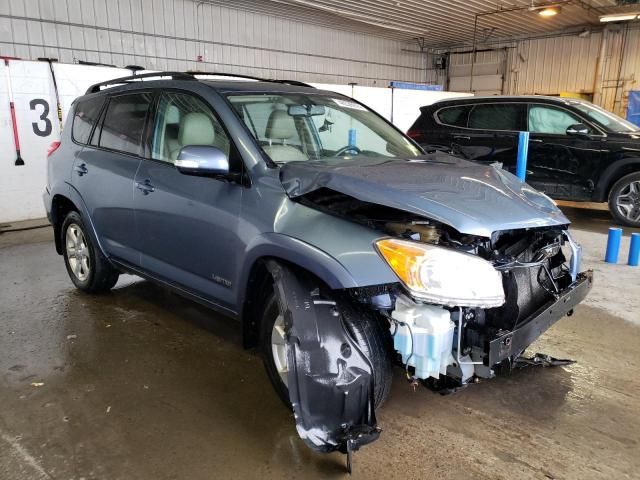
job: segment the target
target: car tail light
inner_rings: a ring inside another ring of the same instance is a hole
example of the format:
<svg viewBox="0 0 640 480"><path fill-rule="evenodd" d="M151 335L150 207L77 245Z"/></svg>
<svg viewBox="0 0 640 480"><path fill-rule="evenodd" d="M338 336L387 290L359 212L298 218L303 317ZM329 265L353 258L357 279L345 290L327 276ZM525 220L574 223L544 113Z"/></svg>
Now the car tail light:
<svg viewBox="0 0 640 480"><path fill-rule="evenodd" d="M422 138L422 134L419 130L415 129L411 129L407 131L407 135L414 140L419 142Z"/></svg>
<svg viewBox="0 0 640 480"><path fill-rule="evenodd" d="M51 154L57 150L61 144L61 142L59 141L53 141L48 148L47 153L47 157L51 156Z"/></svg>

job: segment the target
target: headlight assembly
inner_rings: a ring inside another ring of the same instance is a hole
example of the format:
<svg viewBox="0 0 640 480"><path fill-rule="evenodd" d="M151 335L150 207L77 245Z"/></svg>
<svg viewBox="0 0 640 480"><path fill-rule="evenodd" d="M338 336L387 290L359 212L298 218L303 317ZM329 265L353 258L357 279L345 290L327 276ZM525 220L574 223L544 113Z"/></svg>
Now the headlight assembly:
<svg viewBox="0 0 640 480"><path fill-rule="evenodd" d="M477 256L434 245L395 239L382 239L375 243L377 250L413 296L418 299L431 303L442 304L449 306L463 306L490 308L504 305L505 299L501 274L487 261Z"/></svg>

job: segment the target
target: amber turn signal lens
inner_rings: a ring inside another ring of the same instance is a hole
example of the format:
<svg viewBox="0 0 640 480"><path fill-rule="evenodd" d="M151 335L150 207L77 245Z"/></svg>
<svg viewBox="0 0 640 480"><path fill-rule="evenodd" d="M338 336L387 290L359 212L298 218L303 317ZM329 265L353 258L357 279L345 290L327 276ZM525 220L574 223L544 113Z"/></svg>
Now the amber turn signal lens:
<svg viewBox="0 0 640 480"><path fill-rule="evenodd" d="M401 243L393 239L385 239L377 242L376 244L380 253L392 269L405 285L415 288L420 288L422 285L420 279L420 258L425 254L424 250L407 242Z"/></svg>

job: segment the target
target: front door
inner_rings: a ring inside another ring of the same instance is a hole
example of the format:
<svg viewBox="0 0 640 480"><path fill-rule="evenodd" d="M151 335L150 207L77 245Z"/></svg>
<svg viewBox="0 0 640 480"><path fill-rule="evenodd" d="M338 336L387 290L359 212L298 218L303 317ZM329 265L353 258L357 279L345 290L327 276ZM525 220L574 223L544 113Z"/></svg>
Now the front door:
<svg viewBox="0 0 640 480"><path fill-rule="evenodd" d="M590 130L588 135L566 134L569 126L586 123L572 112L560 107L544 104L530 104L528 111L528 127L530 138L526 182L554 198L572 200L590 200L595 186L592 179L599 166L602 153L600 140L603 136L592 127L586 125Z"/></svg>
<svg viewBox="0 0 640 480"><path fill-rule="evenodd" d="M147 92L114 96L110 99L101 121L94 131L89 145L85 146L75 159L72 175L72 184L80 194L95 228L99 240L107 255L135 264L139 263L133 192L134 178L140 162L142 150L142 136L152 97Z"/></svg>
<svg viewBox="0 0 640 480"><path fill-rule="evenodd" d="M151 159L143 159L136 176L134 192L137 222L142 247L142 265L145 270L157 277L187 289L192 293L217 303L223 307L231 308L237 286L238 242L237 230L243 189L241 185L223 179L186 175L179 172L173 164L184 145L215 145L233 158L237 153L210 107L201 99L190 94L181 92L165 92L160 97L151 132ZM232 168L238 168L231 160Z"/></svg>

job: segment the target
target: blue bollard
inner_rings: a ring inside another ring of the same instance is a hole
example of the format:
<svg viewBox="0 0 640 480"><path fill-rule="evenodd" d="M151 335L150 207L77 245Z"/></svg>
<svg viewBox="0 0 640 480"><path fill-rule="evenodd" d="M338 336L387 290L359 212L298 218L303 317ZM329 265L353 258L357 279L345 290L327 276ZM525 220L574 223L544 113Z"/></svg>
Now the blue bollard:
<svg viewBox="0 0 640 480"><path fill-rule="evenodd" d="M520 180L525 181L526 177L526 171L528 154L529 142L529 132L522 131L524 132L519 132L518 139L517 161L516 166L516 175Z"/></svg>
<svg viewBox="0 0 640 480"><path fill-rule="evenodd" d="M623 233L621 228L615 228L611 227L609 230L608 238L605 257L605 262L610 263L617 263L618 259L621 240L622 234Z"/></svg>
<svg viewBox="0 0 640 480"><path fill-rule="evenodd" d="M356 129L352 128L350 128L348 132L348 145L351 146L356 146Z"/></svg>
<svg viewBox="0 0 640 480"><path fill-rule="evenodd" d="M640 233L632 233L629 253L628 264L630 266L638 266L640 262Z"/></svg>

